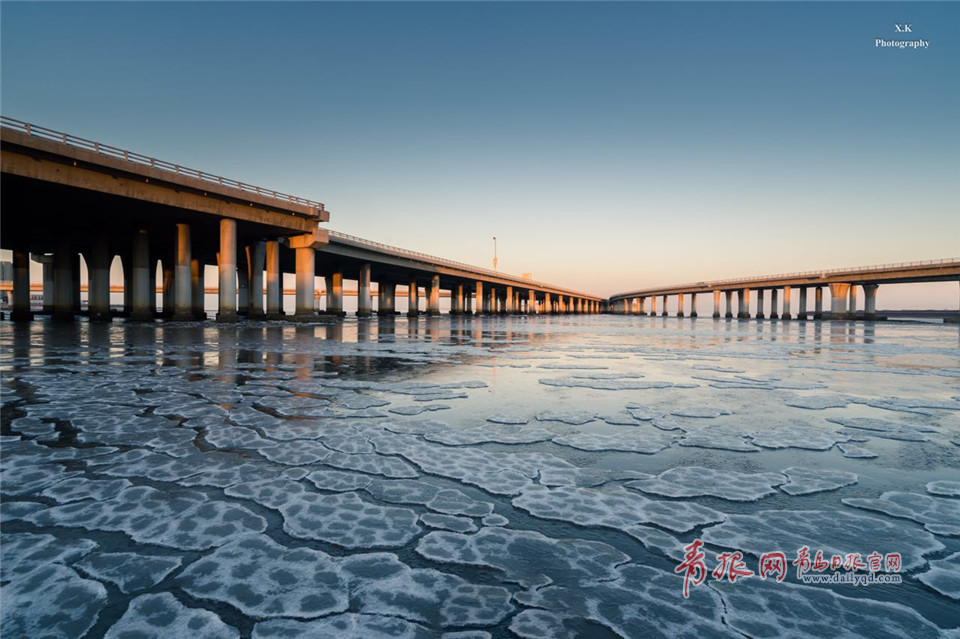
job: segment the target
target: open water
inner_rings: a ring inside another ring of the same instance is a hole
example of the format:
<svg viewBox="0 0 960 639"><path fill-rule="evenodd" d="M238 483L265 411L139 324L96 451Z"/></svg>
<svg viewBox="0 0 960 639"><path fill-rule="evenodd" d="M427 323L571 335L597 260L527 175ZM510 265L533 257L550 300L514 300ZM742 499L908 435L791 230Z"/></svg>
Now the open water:
<svg viewBox="0 0 960 639"><path fill-rule="evenodd" d="M791 322L601 316L388 318L309 325L246 322L235 325L172 323L0 326L2 365L0 629L4 637L438 637L454 638L675 637L959 637L960 615L960 332L956 326L902 323ZM802 584L799 576L878 577L899 584ZM699 540L705 572L692 572L685 599L682 562ZM723 557L740 552L738 567L756 574L730 580L730 570L713 573ZM760 557L783 553L782 577L775 556L761 580ZM793 563L805 547L811 561Z"/></svg>

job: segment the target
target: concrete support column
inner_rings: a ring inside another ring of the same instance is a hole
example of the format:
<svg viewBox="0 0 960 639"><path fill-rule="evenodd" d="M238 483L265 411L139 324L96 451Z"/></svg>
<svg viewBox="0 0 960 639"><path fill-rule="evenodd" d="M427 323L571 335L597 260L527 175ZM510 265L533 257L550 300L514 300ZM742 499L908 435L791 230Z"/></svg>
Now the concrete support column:
<svg viewBox="0 0 960 639"><path fill-rule="evenodd" d="M513 286L506 286L504 313L511 314L515 312L513 290Z"/></svg>
<svg viewBox="0 0 960 639"><path fill-rule="evenodd" d="M651 296L650 299L651 305L650 316L657 316L657 296Z"/></svg>
<svg viewBox="0 0 960 639"><path fill-rule="evenodd" d="M256 241L246 246L246 252L248 268L248 311L247 315L249 319L265 319L263 292L263 276L265 264L265 256L266 244L262 241Z"/></svg>
<svg viewBox="0 0 960 639"><path fill-rule="evenodd" d="M377 315L391 316L395 314L395 299L396 283L389 282L378 282L378 306Z"/></svg>
<svg viewBox="0 0 960 639"><path fill-rule="evenodd" d="M764 289L756 289L757 297L757 306L756 319L762 319L765 317L764 312Z"/></svg>
<svg viewBox="0 0 960 639"><path fill-rule="evenodd" d="M807 287L801 287L799 290L799 300L798 319L803 320L807 320Z"/></svg>
<svg viewBox="0 0 960 639"><path fill-rule="evenodd" d="M108 321L112 320L110 308L110 264L111 256L108 243L105 237L101 236L94 240L88 264L88 301L89 317L91 321Z"/></svg>
<svg viewBox="0 0 960 639"><path fill-rule="evenodd" d="M662 310L661 315L665 317L666 316L668 315L668 296L663 294L662 299Z"/></svg>
<svg viewBox="0 0 960 639"><path fill-rule="evenodd" d="M192 254L191 243L191 230L189 224L180 223L176 225L175 252L174 264L172 264L174 277L173 286L173 320L193 320L192 274L191 269ZM168 313L167 302L167 280L166 275L168 268L165 262L164 267L164 313Z"/></svg>
<svg viewBox="0 0 960 639"><path fill-rule="evenodd" d="M357 317L369 317L372 313L371 284L371 264L362 264L360 268L358 279L358 303Z"/></svg>
<svg viewBox="0 0 960 639"><path fill-rule="evenodd" d="M783 290L783 296L781 316L782 319L792 319L791 298L791 286L785 286Z"/></svg>
<svg viewBox="0 0 960 639"><path fill-rule="evenodd" d="M267 241L265 248L266 288L266 311L268 319L275 319L283 316L283 279L280 264L280 243L276 241ZM330 310L329 301L329 285L328 289L328 311Z"/></svg>
<svg viewBox="0 0 960 639"><path fill-rule="evenodd" d="M694 318L698 316L697 309L697 300L696 293L690 293L690 303L691 308L690 317Z"/></svg>
<svg viewBox="0 0 960 639"><path fill-rule="evenodd" d="M463 306L463 310L464 314L473 314L474 310L473 305L473 295L469 289L469 286L465 285L464 289Z"/></svg>
<svg viewBox="0 0 960 639"><path fill-rule="evenodd" d="M545 293L544 312L546 314L553 314L552 304L551 293Z"/></svg>
<svg viewBox="0 0 960 639"><path fill-rule="evenodd" d="M847 313L847 298L851 284L841 283L839 284L830 284L829 286L831 293L831 313L832 319L841 319L846 317Z"/></svg>
<svg viewBox="0 0 960 639"><path fill-rule="evenodd" d="M221 219L220 224L220 246L218 264L219 280L217 321L224 322L237 321L237 266L236 221L231 219Z"/></svg>
<svg viewBox="0 0 960 639"><path fill-rule="evenodd" d="M738 292L738 312L737 317L740 319L749 319L749 289L740 289Z"/></svg>
<svg viewBox="0 0 960 639"><path fill-rule="evenodd" d="M475 293L476 313L479 314L486 312L483 302L484 290L484 286L482 281L476 281L474 287Z"/></svg>
<svg viewBox="0 0 960 639"><path fill-rule="evenodd" d="M78 267L76 255L66 240L61 240L54 255L54 268L55 294L53 320L72 320L74 316L74 289L73 284L74 272Z"/></svg>
<svg viewBox="0 0 960 639"><path fill-rule="evenodd" d="M849 306L847 312L847 317L850 319L855 319L857 311L857 285L855 284L850 286L849 295Z"/></svg>
<svg viewBox="0 0 960 639"><path fill-rule="evenodd" d="M721 301L722 291L716 290L713 293L713 311L712 318L720 318L721 314Z"/></svg>
<svg viewBox="0 0 960 639"><path fill-rule="evenodd" d="M681 292L681 294L677 295L677 312L676 317L684 317L684 296Z"/></svg>
<svg viewBox="0 0 960 639"><path fill-rule="evenodd" d="M151 296L155 296L155 291L151 291L151 278L150 267L152 263L150 258L149 243L149 237L146 230L141 229L135 232L133 240L133 249L131 259L131 277L129 282L125 282L125 287L130 287L132 300L130 319L134 321L153 321L153 305Z"/></svg>
<svg viewBox="0 0 960 639"><path fill-rule="evenodd" d="M11 319L15 321L28 321L33 319L30 302L30 256L26 246L16 246L13 251L13 282Z"/></svg>
<svg viewBox="0 0 960 639"><path fill-rule="evenodd" d="M820 286L814 288L815 294L815 302L814 319L821 319L823 312L823 290Z"/></svg>
<svg viewBox="0 0 960 639"><path fill-rule="evenodd" d="M415 278L411 277L408 287L407 297L408 301L408 310L407 315L410 317L416 317L419 313L419 287Z"/></svg>
<svg viewBox="0 0 960 639"><path fill-rule="evenodd" d="M435 316L440 314L440 280L439 275L433 275L430 282L428 304L427 314L431 316Z"/></svg>
<svg viewBox="0 0 960 639"><path fill-rule="evenodd" d="M53 308L55 295L54 280L54 259L52 255L42 255L40 261L42 264L43 290L43 312L49 314L53 312ZM130 285L129 280L125 279L125 294ZM126 264L129 264L129 260L127 260Z"/></svg>
<svg viewBox="0 0 960 639"><path fill-rule="evenodd" d="M733 318L733 290L729 290L724 292L725 298L725 318Z"/></svg>
<svg viewBox="0 0 960 639"><path fill-rule="evenodd" d="M775 289L771 289L771 299L770 312L769 317L772 319L776 319L779 317L778 312L778 289L774 288Z"/></svg>
<svg viewBox="0 0 960 639"><path fill-rule="evenodd" d="M316 314L314 306L315 292L315 258L316 250L311 246L295 248L296 291L294 320L306 320L314 318Z"/></svg>
<svg viewBox="0 0 960 639"><path fill-rule="evenodd" d="M464 286L461 284L456 284L451 291L451 314L463 314Z"/></svg>
<svg viewBox="0 0 960 639"><path fill-rule="evenodd" d="M343 274L339 271L335 271L325 276L326 300L326 313L332 315L340 316L344 315L343 306Z"/></svg>
<svg viewBox="0 0 960 639"><path fill-rule="evenodd" d="M191 279L192 301L192 313L195 319L202 320L206 320L205 301L205 277L204 273L205 267L204 263L198 258L191 259Z"/></svg>
<svg viewBox="0 0 960 639"><path fill-rule="evenodd" d="M536 302L536 294L534 290L528 291L527 306L527 314L532 315L537 313Z"/></svg>
<svg viewBox="0 0 960 639"><path fill-rule="evenodd" d="M863 284L864 294L864 317L868 320L874 320L876 317L876 293L878 288L878 284Z"/></svg>

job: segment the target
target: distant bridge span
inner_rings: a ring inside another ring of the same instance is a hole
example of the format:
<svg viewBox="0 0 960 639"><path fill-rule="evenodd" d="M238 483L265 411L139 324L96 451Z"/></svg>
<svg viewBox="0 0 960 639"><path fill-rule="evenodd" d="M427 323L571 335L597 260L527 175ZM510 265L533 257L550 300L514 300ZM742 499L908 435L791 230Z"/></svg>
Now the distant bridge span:
<svg viewBox="0 0 960 639"><path fill-rule="evenodd" d="M749 298L751 289L757 296L757 318L764 318L764 291L771 291L770 318L792 318L791 289L799 289L799 319L807 319L807 291L813 288L815 299L814 319L818 319L823 316L822 293L824 286L831 291L831 315L836 318L851 317L856 313L857 287L864 290L864 316L869 319L876 316L876 291L880 284L950 281L960 281L960 258L945 259L840 269L802 272L766 276L698 282L619 293L610 297L609 304L612 312L647 315L647 301L650 305L649 314L656 314L656 302L659 297L663 303L662 316L667 314L666 308L668 297L678 297L678 316L684 316L684 296L689 295L691 306L690 316L697 317L696 293L714 293L713 317L721 317L721 295L726 297L726 317L734 317L732 297L735 293L738 297L737 318L749 318ZM783 292L782 308L778 314L778 295Z"/></svg>

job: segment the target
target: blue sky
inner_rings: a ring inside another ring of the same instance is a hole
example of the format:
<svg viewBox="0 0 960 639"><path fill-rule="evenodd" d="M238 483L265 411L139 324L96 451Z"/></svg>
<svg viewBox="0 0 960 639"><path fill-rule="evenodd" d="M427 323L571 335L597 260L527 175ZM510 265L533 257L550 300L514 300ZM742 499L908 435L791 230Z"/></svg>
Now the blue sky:
<svg viewBox="0 0 960 639"><path fill-rule="evenodd" d="M574 3L184 3L4 3L0 7L0 105L5 115L327 203L333 229L489 267L496 234L501 269L602 294L673 282L960 256L960 6L954 3ZM922 303L956 306L957 284L881 289L879 303ZM929 40L926 50L877 48L877 38ZM896 34L894 24L911 23L911 35Z"/></svg>

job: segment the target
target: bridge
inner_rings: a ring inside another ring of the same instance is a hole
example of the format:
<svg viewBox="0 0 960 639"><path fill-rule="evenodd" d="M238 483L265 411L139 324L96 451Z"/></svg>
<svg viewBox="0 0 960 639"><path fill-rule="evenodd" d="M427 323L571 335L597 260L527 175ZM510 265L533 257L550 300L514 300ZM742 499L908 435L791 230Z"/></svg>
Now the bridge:
<svg viewBox="0 0 960 639"><path fill-rule="evenodd" d="M29 259L43 263L44 305L56 319L73 319L80 311L80 259L86 263L89 316L96 320L110 320L110 265L119 256L123 270L124 314L132 320L152 321L159 316L181 320L204 318L205 266L218 266L218 321L235 321L240 316L259 319L283 318L283 272L296 273L294 320L310 321L317 317L314 307L317 275L326 278L326 313L343 315L343 278L357 280L359 316L373 314L372 283L377 283L377 314L395 314L398 284L406 288L411 316L419 313L420 288L424 289L426 314L440 314L441 289L449 291L451 313L600 313L601 297L374 242L321 228L330 216L322 203L259 187L3 116L0 128L0 201L5 212L0 247L13 251L13 319L31 319ZM160 309L156 299L158 262L162 273Z"/></svg>
<svg viewBox="0 0 960 639"><path fill-rule="evenodd" d="M657 315L657 298L662 300L662 315L667 315L668 297L677 296L678 317L684 317L684 297L689 296L691 317L697 317L696 295L703 293L713 293L713 318L721 318L721 297L725 297L725 317L750 318L750 291L756 294L756 318L765 318L764 292L770 292L770 318L792 319L793 315L791 300L792 289L797 289L799 294L797 319L808 319L808 293L811 289L815 297L813 319L823 318L823 290L829 289L831 296L831 317L837 319L854 317L857 311L857 296L858 288L864 291L864 319L876 319L876 293L880 284L952 281L960 281L960 258L945 259L842 269L814 271L765 276L691 283L619 293L608 298L612 312L626 314ZM737 309L734 315L733 294L737 295ZM778 296L782 291L782 304L778 313Z"/></svg>

